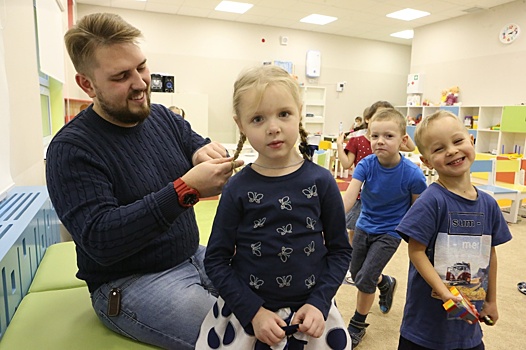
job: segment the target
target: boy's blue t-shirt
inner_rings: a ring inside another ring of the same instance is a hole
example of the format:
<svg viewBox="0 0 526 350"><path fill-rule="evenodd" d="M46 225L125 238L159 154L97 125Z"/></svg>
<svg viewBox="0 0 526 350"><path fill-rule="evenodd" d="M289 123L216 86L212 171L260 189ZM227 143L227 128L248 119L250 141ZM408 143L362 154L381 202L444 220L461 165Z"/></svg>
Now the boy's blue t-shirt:
<svg viewBox="0 0 526 350"><path fill-rule="evenodd" d="M412 195L419 195L427 188L425 176L420 168L410 160L401 155L401 160L398 165L392 168L386 168L381 165L376 155L372 154L362 159L358 164L352 176L364 184L360 195L362 205L362 211L358 220L356 226L370 234L388 234L395 237L400 238L394 230L411 206Z"/></svg>
<svg viewBox="0 0 526 350"><path fill-rule="evenodd" d="M453 285L475 304L480 312L487 293L491 247L507 242L511 239L511 234L497 202L489 195L479 190L477 200L470 200L459 196L433 183L415 202L396 230L406 240L411 238L427 246L426 254L445 284L449 286ZM443 301L433 296L431 288L410 262L405 309L401 327L401 335L412 342L429 349L466 349L478 346L483 339L480 324L471 325L462 320L451 318L443 307Z"/></svg>

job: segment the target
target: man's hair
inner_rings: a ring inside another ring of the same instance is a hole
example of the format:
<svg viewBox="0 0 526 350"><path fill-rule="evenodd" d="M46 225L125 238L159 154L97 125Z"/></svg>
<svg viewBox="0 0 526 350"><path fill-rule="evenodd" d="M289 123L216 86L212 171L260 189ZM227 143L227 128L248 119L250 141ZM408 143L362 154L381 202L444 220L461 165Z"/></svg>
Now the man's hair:
<svg viewBox="0 0 526 350"><path fill-rule="evenodd" d="M453 118L458 121L458 123L463 125L461 121L457 117L456 115L448 111L440 110L422 119L420 123L417 126L414 135L414 139L417 147L421 154L425 148L426 143L424 139L424 133L430 128L429 124L433 121L449 117Z"/></svg>
<svg viewBox="0 0 526 350"><path fill-rule="evenodd" d="M66 33L64 37L66 46L68 53L77 72L89 75L96 64L95 53L98 48L104 46L110 46L114 44L129 43L138 44L138 39L142 37L142 32L125 21L118 15L109 13L94 13L83 17L71 28Z"/></svg>
<svg viewBox="0 0 526 350"><path fill-rule="evenodd" d="M369 125L374 122L385 121L392 121L396 123L401 136L404 136L406 133L406 128L407 124L405 118L400 112L393 108L383 108L376 112L373 116L369 121Z"/></svg>

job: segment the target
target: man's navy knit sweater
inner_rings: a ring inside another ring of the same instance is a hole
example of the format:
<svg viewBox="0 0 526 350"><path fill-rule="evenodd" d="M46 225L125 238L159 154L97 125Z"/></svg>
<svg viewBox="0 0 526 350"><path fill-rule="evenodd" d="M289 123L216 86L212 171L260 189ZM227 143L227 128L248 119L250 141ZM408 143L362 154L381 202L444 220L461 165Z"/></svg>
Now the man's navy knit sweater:
<svg viewBox="0 0 526 350"><path fill-rule="evenodd" d="M77 277L86 281L91 292L106 282L131 275L162 271L177 265L195 253L199 243L199 233L193 209L185 209L180 206L172 182L186 173L192 166L192 156L196 150L210 142L192 131L189 122L172 114L164 106L152 104L151 115L143 122L134 127L126 128L109 123L94 112L91 105L60 130L49 145L46 160L47 184L51 200L61 220L76 242L78 271Z"/></svg>

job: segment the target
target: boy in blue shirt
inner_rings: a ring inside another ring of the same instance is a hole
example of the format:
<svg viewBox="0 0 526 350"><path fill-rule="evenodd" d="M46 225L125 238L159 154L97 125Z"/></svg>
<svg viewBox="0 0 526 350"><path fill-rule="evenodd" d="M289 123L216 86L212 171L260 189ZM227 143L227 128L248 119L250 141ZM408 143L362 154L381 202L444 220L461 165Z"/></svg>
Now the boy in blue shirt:
<svg viewBox="0 0 526 350"><path fill-rule="evenodd" d="M489 195L476 189L471 183L470 168L475 158L474 141L461 121L454 115L445 111L439 111L424 119L418 126L415 133L415 141L422 155L421 159L426 166L437 171L439 178L423 193L396 229L408 243L410 262L406 300L398 349L408 350L435 349L459 349L484 350L480 323L471 324L449 315L442 304L448 300L460 301L461 297L453 295L448 288L454 285L475 305L481 317L487 316L495 323L498 319L496 300L496 289L497 261L495 247L510 240L511 235L497 202Z"/></svg>
<svg viewBox="0 0 526 350"><path fill-rule="evenodd" d="M366 318L374 301L376 288L380 289L380 309L384 314L390 311L396 287L396 279L381 273L396 251L401 240L395 229L414 201L426 188L426 181L421 169L411 161L400 154L400 147L407 143L406 122L405 117L393 108L379 110L369 122L369 132L373 154L362 159L357 165L348 188L344 196L344 205L347 212L352 208L360 191L361 193L362 210L357 222L352 244L353 252L351 263L351 275L358 290L356 310L350 321L348 328L354 347L360 343L366 332Z"/></svg>

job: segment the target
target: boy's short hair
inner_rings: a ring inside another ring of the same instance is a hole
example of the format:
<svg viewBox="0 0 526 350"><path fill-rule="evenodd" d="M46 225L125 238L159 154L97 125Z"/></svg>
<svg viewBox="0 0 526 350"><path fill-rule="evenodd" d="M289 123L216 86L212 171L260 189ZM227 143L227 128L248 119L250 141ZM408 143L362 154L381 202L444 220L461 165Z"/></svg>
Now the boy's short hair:
<svg viewBox="0 0 526 350"><path fill-rule="evenodd" d="M407 124L405 118L400 112L393 108L383 108L376 112L373 116L369 122L370 126L373 122L382 121L392 121L396 123L398 127L398 130L403 137L406 133L406 128Z"/></svg>
<svg viewBox="0 0 526 350"><path fill-rule="evenodd" d="M431 122L441 119L449 117L453 118L458 121L458 123L464 126L460 120L456 115L448 111L440 110L422 119L420 123L417 126L414 135L414 141L421 154L426 147L426 143L424 139L424 134L428 129Z"/></svg>

